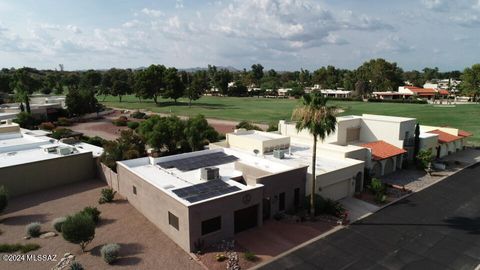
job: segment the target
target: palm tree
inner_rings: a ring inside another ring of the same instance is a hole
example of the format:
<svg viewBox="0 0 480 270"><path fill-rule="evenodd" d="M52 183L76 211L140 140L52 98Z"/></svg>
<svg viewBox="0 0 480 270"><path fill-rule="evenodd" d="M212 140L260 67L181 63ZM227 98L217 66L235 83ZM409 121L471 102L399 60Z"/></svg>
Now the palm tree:
<svg viewBox="0 0 480 270"><path fill-rule="evenodd" d="M315 92L309 95L305 95L302 100L302 106L297 107L293 112L292 117L293 120L297 120L296 128L298 132L305 129L313 136L312 174L312 180L310 200L310 207L311 215L315 216L315 206L316 180L315 176L316 170L316 160L317 140L319 139L323 142L325 137L336 131L336 123L337 123L335 115L336 111L336 107L326 106L327 100L321 93Z"/></svg>

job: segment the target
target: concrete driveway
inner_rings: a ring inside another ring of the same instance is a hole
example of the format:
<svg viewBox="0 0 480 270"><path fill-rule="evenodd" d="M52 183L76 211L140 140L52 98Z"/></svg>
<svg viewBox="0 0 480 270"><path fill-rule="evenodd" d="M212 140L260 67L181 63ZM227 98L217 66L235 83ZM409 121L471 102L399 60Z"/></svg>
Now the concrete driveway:
<svg viewBox="0 0 480 270"><path fill-rule="evenodd" d="M385 208L333 234L315 241L278 258L266 265L260 265L261 269L368 269L472 269L478 268L480 260L480 162L457 173L436 184Z"/></svg>

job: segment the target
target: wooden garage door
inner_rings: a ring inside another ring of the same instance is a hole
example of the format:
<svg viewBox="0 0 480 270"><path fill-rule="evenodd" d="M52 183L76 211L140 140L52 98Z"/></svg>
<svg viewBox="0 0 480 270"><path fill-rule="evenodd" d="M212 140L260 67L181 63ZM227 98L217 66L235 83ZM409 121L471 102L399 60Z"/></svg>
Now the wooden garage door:
<svg viewBox="0 0 480 270"><path fill-rule="evenodd" d="M350 185L350 181L348 179L335 184L333 184L323 188L322 192L321 192L323 197L332 199L333 200L338 200L347 197L349 192Z"/></svg>

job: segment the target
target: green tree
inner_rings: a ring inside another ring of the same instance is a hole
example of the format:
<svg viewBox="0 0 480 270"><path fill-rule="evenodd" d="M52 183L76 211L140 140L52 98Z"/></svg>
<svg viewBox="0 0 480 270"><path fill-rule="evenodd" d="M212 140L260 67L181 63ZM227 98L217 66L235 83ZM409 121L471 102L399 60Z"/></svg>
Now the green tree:
<svg viewBox="0 0 480 270"><path fill-rule="evenodd" d="M209 143L218 141L219 133L211 126L210 126L204 116L199 114L199 115L189 119L188 120L184 131L186 140L188 143L192 151L195 151L204 149L204 146Z"/></svg>
<svg viewBox="0 0 480 270"><path fill-rule="evenodd" d="M368 82L368 87L367 89L368 93L376 91L394 91L398 89L398 86L403 85L403 70L395 63L391 63L383 59L379 58L380 59L373 59L367 62L362 65L356 70L357 76L357 80L363 80L364 82Z"/></svg>
<svg viewBox="0 0 480 270"><path fill-rule="evenodd" d="M255 64L251 66L251 76L255 85L258 86L259 86L264 74L263 69L265 68L260 64Z"/></svg>
<svg viewBox="0 0 480 270"><path fill-rule="evenodd" d="M220 93L225 96L226 95L228 95L228 87L229 81L230 83L233 78L233 77L230 71L226 69L222 69L216 73L215 83L215 87L219 89Z"/></svg>
<svg viewBox="0 0 480 270"><path fill-rule="evenodd" d="M310 202L310 207L311 215L315 216L315 205L316 183L316 160L317 140L319 139L322 141L331 133L335 132L337 123L335 115L336 109L333 107L327 105L327 100L321 93L310 93L312 94L303 96L302 102L302 106L295 108L291 118L297 121L296 128L299 131L306 129L313 136L312 159L311 171L312 178Z"/></svg>
<svg viewBox="0 0 480 270"><path fill-rule="evenodd" d="M185 140L184 129L185 131L185 123L179 118L175 116L165 117L161 117L155 115L144 121L140 125L137 130L145 139L149 146L154 147L158 151L163 151L164 153L173 154L178 152L182 147Z"/></svg>
<svg viewBox="0 0 480 270"><path fill-rule="evenodd" d="M156 104L158 104L158 98L162 96L166 86L165 79L166 67L162 65L150 65L147 69L137 72L135 78L135 82L134 91L137 97L145 99L149 98L153 99Z"/></svg>
<svg viewBox="0 0 480 270"><path fill-rule="evenodd" d="M165 90L162 96L164 98L168 98L173 99L175 103L176 103L178 99L184 95L185 87L180 77L176 68L169 68L166 70L165 77Z"/></svg>
<svg viewBox="0 0 480 270"><path fill-rule="evenodd" d="M21 68L16 71L14 75L13 85L16 92L17 99L25 103L25 106L27 113L31 113L30 105L29 100L29 95L41 88L41 81L31 75L29 68Z"/></svg>
<svg viewBox="0 0 480 270"><path fill-rule="evenodd" d="M72 216L68 216L61 228L63 238L69 242L76 244L79 244L83 252L85 252L85 248L93 239L95 235L95 224L90 215L80 212Z"/></svg>
<svg viewBox="0 0 480 270"><path fill-rule="evenodd" d="M473 101L477 101L477 98L480 94L480 64L475 64L471 66L473 67L467 68L465 69L462 76L461 77L462 82L461 83L461 88L464 93L473 97Z"/></svg>
<svg viewBox="0 0 480 270"><path fill-rule="evenodd" d="M67 75L63 78L63 83L68 89L68 91L74 91L79 89L80 83L80 76L75 72L74 72Z"/></svg>
<svg viewBox="0 0 480 270"><path fill-rule="evenodd" d="M100 159L103 163L114 171L116 171L116 161L126 160L131 159L142 157L146 155L145 146L145 142L143 138L135 133L131 130L122 130L119 138L114 141L108 141L103 144L104 151Z"/></svg>
<svg viewBox="0 0 480 270"><path fill-rule="evenodd" d="M208 76L206 71L198 71L193 74L191 83L190 84L186 89L186 95L189 100L189 107L191 107L191 104L193 100L197 100L202 96L204 92L208 87Z"/></svg>
<svg viewBox="0 0 480 270"><path fill-rule="evenodd" d="M78 116L98 111L100 105L99 105L95 95L94 91L89 89L72 89L67 93L65 102L67 107L68 113L72 116Z"/></svg>
<svg viewBox="0 0 480 270"><path fill-rule="evenodd" d="M418 161L421 168L424 169L430 176L432 171L431 166L434 159L431 148L427 150L423 149L419 151L416 157L416 158Z"/></svg>

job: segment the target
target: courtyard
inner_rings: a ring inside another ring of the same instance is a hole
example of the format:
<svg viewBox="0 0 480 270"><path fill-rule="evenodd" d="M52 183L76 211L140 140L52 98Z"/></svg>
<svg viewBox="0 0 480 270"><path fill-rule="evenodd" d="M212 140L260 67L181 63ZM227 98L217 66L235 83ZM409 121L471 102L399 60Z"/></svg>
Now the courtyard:
<svg viewBox="0 0 480 270"><path fill-rule="evenodd" d="M201 265L172 241L125 200L117 195L114 203L98 204L101 189L106 187L105 183L97 180L90 180L10 199L8 209L0 217L0 243L19 244L35 243L39 244L41 248L28 254L57 255L57 262L0 262L0 269L49 269L55 266L65 253L71 253L76 256L76 261L80 262L86 269L158 269L159 265L164 269L202 269ZM65 241L61 235L47 239L33 238L25 241L25 226L32 222L41 222L43 231L54 231L50 222L55 218L72 214L87 206L95 206L101 211L100 220L95 232L95 237L83 254L79 246ZM106 243L118 243L121 247L119 260L112 265L105 264L100 254L100 248Z"/></svg>

